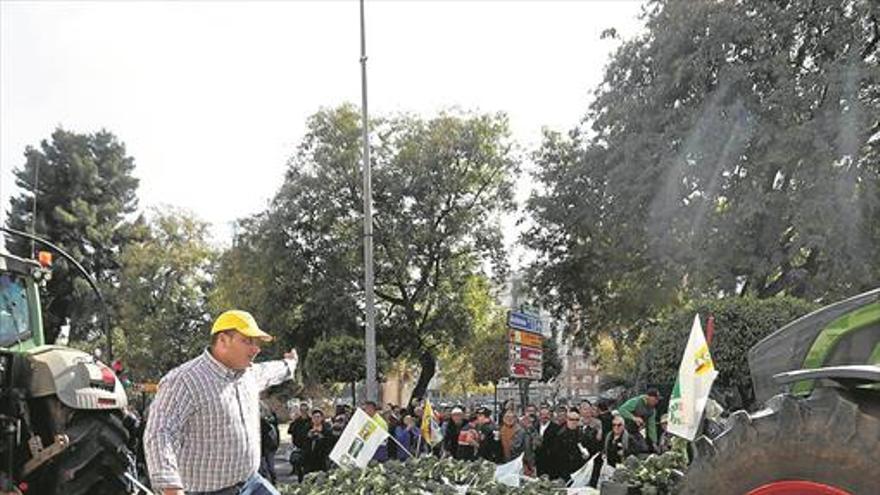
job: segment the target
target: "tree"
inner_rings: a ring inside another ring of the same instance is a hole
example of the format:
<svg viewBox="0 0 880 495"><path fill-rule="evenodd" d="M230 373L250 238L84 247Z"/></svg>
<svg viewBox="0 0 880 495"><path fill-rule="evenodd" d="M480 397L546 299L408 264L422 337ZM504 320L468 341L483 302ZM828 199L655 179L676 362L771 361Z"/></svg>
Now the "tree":
<svg viewBox="0 0 880 495"><path fill-rule="evenodd" d="M741 406L747 407L753 404L754 397L747 355L752 346L774 331L817 308L816 304L788 296L760 299L752 296L696 301L661 319L645 331L645 344L641 347L639 369L640 381L671 388L674 383L695 314L700 314L705 329L708 315L715 315L715 329L710 351L719 374L714 386L716 390L729 390L741 399Z"/></svg>
<svg viewBox="0 0 880 495"><path fill-rule="evenodd" d="M211 291L213 268L216 254L208 243L208 225L187 212L168 208L153 211L154 218L149 222L149 235L143 240L127 244L119 258L121 269L117 298L119 302L117 325L124 337L125 344L120 353L127 367L138 380L157 380L171 369L201 352L207 345L212 318L208 306L208 295Z"/></svg>
<svg viewBox="0 0 880 495"><path fill-rule="evenodd" d="M558 347L555 338L544 338L542 344L542 376L541 381L545 383L556 378L561 373L563 365L558 352Z"/></svg>
<svg viewBox="0 0 880 495"><path fill-rule="evenodd" d="M527 205L534 226L523 236L524 243L539 254L529 273L534 290L574 334L607 335L631 345L652 317L695 298L718 295L753 295L762 299L783 293L818 300L850 295L880 284L878 222L880 215L880 50L880 4L869 0L791 0L776 2L746 0L737 2L652 1L647 9L645 34L623 45L614 55L582 126L565 135L548 132L535 157L539 187Z"/></svg>
<svg viewBox="0 0 880 495"><path fill-rule="evenodd" d="M52 134L51 141L42 141L40 148L26 147L25 164L14 172L20 193L10 199L11 210L7 220L8 227L30 232L33 221L34 197L36 191L36 213L35 232L69 252L96 279L112 309L114 304L113 289L119 282L120 265L119 258L122 248L143 234L143 219L131 219L137 207L136 191L139 181L132 176L135 160L126 154L125 146L110 132L102 131L92 134L76 134L59 128ZM86 281L70 266L61 261L55 264L44 298L44 322L47 342L53 343L67 317L71 319L71 340L95 340L100 330L96 325L97 303ZM14 253L30 253L30 241L7 237L7 247Z"/></svg>
<svg viewBox="0 0 880 495"><path fill-rule="evenodd" d="M310 351L305 362L305 372L310 379L323 384L346 383L351 385L352 404L356 406L355 383L366 378L365 368L358 364L365 362L365 340L343 335L339 335L323 340L319 340ZM387 360L387 356L381 348L377 351L377 366L382 366Z"/></svg>
<svg viewBox="0 0 880 495"><path fill-rule="evenodd" d="M419 361L422 370L413 396L423 397L443 345L462 346L474 328L466 303L468 277L491 268L487 276L502 277L506 268L498 215L512 208L512 177L518 166L512 154L507 121L503 115L443 114L429 120L405 116L373 121L373 159L375 270L377 305L377 338L392 358L405 357ZM354 107L346 106L321 111L309 119L307 134L289 162L284 182L266 212L244 222L234 250L225 260L257 268L251 272L265 300L258 311L301 343L311 345L319 338L333 334L362 335L363 314L362 206L360 164L360 116ZM220 283L231 280L233 271L222 268Z"/></svg>

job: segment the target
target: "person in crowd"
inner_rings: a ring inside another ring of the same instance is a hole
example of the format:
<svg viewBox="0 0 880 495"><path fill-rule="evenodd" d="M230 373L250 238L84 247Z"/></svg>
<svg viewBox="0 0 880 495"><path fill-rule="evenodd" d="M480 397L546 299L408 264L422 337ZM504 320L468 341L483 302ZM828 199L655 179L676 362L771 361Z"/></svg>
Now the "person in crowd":
<svg viewBox="0 0 880 495"><path fill-rule="evenodd" d="M442 443L443 447L444 455L453 457L457 459L456 453L458 449L459 433L465 429L467 424L464 420L464 412L461 407L457 406L451 410L449 419L443 425L444 435Z"/></svg>
<svg viewBox="0 0 880 495"><path fill-rule="evenodd" d="M646 393L632 398L622 404L618 409L619 413L625 420L628 431L638 445L639 450L648 453L653 452L658 440L656 420L656 408L660 400L658 390L654 388L649 388ZM648 434L643 436L643 428Z"/></svg>
<svg viewBox="0 0 880 495"><path fill-rule="evenodd" d="M540 438L540 444L536 452L536 470L538 476L547 475L553 479L555 476L555 467L550 458L552 452L556 434L561 428L558 423L552 420L551 411L549 404L543 404L539 410L538 431Z"/></svg>
<svg viewBox="0 0 880 495"><path fill-rule="evenodd" d="M601 421L603 436L611 431L612 416L611 411L611 401L608 399L600 399L597 403L596 407L597 411L597 418Z"/></svg>
<svg viewBox="0 0 880 495"><path fill-rule="evenodd" d="M588 458L583 454L586 449L586 436L580 424L581 418L577 408L572 407L566 415L566 426L557 433L553 451L551 455L551 462L557 465L558 471L555 476L567 482L570 480L570 475L582 467Z"/></svg>
<svg viewBox="0 0 880 495"><path fill-rule="evenodd" d="M417 450L420 446L421 442L419 428L416 427L414 418L409 415L405 415L402 421L395 427L394 434L395 438L400 445L395 451L396 458L401 461L404 461L411 457L415 456Z"/></svg>
<svg viewBox="0 0 880 495"><path fill-rule="evenodd" d="M556 423L561 429L566 427L567 422L567 416L569 411L569 407L563 404L559 404L556 408L556 414L554 419Z"/></svg>
<svg viewBox="0 0 880 495"><path fill-rule="evenodd" d="M389 403L384 410L380 413L386 421L388 432L393 435L396 431L398 426L402 423L402 419L394 413L393 405ZM398 458L398 445L393 441L387 443L387 459L393 459ZM410 457L407 454L402 452L401 454L406 457Z"/></svg>
<svg viewBox="0 0 880 495"><path fill-rule="evenodd" d="M525 451L526 445L526 432L520 425L515 411L510 409L504 411L502 418L502 423L499 430L501 453L498 463L506 463L516 458Z"/></svg>
<svg viewBox="0 0 880 495"><path fill-rule="evenodd" d="M497 462L501 457L500 433L492 420L492 413L487 407L481 407L477 412L476 429L479 434L476 438L478 443L477 453L478 457L493 462Z"/></svg>
<svg viewBox="0 0 880 495"><path fill-rule="evenodd" d="M538 412L537 407L533 404L529 404L525 406L524 414L526 415L533 416L537 416Z"/></svg>
<svg viewBox="0 0 880 495"><path fill-rule="evenodd" d="M658 454L662 454L672 449L672 441L673 435L668 430L668 414L662 414L660 420L660 432L656 450Z"/></svg>
<svg viewBox="0 0 880 495"><path fill-rule="evenodd" d="M274 485L277 481L277 477L275 469L275 454L280 444L280 436L277 416L268 405L265 401L261 400L260 405L261 450L261 459L259 471L260 475L267 479Z"/></svg>
<svg viewBox="0 0 880 495"><path fill-rule="evenodd" d="M304 474L320 471L326 471L329 467L329 455L336 441L331 426L325 421L323 412L319 409L314 409L311 415L312 421L310 429L307 433L307 437L303 454Z"/></svg>
<svg viewBox="0 0 880 495"><path fill-rule="evenodd" d="M591 401L584 399L580 404L578 409L581 419L581 424L585 436L586 446L591 453L597 452L601 450L602 428L601 421L594 417L594 409Z"/></svg>
<svg viewBox="0 0 880 495"><path fill-rule="evenodd" d="M537 472L536 467L536 463L537 453L541 444L541 438L537 423L538 420L536 415L525 414L520 420L520 424L525 432L525 436L526 442L524 452L524 473L526 476L535 477Z"/></svg>
<svg viewBox="0 0 880 495"><path fill-rule="evenodd" d="M393 432L389 432L388 424L381 414L378 413L378 405L373 401L369 400L364 402L362 409L369 416L385 431L393 434ZM388 440L386 439L379 447L373 457L373 460L380 462L384 462L388 460Z"/></svg>
<svg viewBox="0 0 880 495"><path fill-rule="evenodd" d="M468 421L463 424L457 436L457 445L452 455L454 459L463 460L468 460L472 461L478 459L479 437L479 433L477 429L477 417L475 413Z"/></svg>
<svg viewBox="0 0 880 495"><path fill-rule="evenodd" d="M311 417L308 403L302 402L299 406L296 416L290 424L288 428L288 433L291 437L292 448L289 457L289 461L292 467L292 473L300 479L304 476L303 457L303 452L307 438L308 433L311 428Z"/></svg>
<svg viewBox="0 0 880 495"><path fill-rule="evenodd" d="M182 495L186 492L213 492L241 487L241 493L261 493L277 495L278 491L258 472L260 464L259 393L269 387L292 379L297 363L297 354L294 348L280 360L254 363L262 344L272 340L272 336L261 330L250 313L232 309L220 315L212 325L210 345L203 353L169 372L161 381L151 409L144 436L147 464L153 490L163 495Z"/></svg>
<svg viewBox="0 0 880 495"><path fill-rule="evenodd" d="M631 455L636 455L640 452L625 427L625 419L620 415L614 415L612 419L612 432L606 436L603 452L604 462L610 466L615 467Z"/></svg>

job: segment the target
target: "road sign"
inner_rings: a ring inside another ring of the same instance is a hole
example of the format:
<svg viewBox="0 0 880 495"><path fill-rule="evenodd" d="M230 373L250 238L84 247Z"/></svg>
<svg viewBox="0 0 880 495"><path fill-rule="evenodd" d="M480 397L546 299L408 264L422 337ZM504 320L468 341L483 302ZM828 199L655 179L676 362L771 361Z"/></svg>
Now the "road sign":
<svg viewBox="0 0 880 495"><path fill-rule="evenodd" d="M540 317L526 312L509 310L508 315L508 327L524 331L541 334L543 331L543 323Z"/></svg>
<svg viewBox="0 0 880 495"><path fill-rule="evenodd" d="M541 348L543 339L542 335L516 330L509 330L509 343L520 344L531 347Z"/></svg>
<svg viewBox="0 0 880 495"><path fill-rule="evenodd" d="M542 359L542 349L537 347L531 347L518 344L510 344L510 352L512 359L517 359L537 361L540 362Z"/></svg>
<svg viewBox="0 0 880 495"><path fill-rule="evenodd" d="M542 371L541 366L532 366L522 363L511 363L510 368L510 377L515 378L522 378L540 380L542 376Z"/></svg>

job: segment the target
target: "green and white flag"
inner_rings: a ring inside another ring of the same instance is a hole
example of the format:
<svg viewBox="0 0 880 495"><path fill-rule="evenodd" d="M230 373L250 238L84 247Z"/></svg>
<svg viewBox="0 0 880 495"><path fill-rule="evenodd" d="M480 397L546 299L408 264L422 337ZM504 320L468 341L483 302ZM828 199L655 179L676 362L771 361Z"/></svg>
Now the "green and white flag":
<svg viewBox="0 0 880 495"><path fill-rule="evenodd" d="M686 439L692 442L697 433L704 409L706 405L711 387L718 373L713 363L698 315L695 317L680 366L679 371L669 404L668 431L673 434Z"/></svg>
<svg viewBox="0 0 880 495"><path fill-rule="evenodd" d="M330 460L343 467L352 467L365 468L374 455L379 446L389 437L388 433L375 421L358 407L329 455Z"/></svg>

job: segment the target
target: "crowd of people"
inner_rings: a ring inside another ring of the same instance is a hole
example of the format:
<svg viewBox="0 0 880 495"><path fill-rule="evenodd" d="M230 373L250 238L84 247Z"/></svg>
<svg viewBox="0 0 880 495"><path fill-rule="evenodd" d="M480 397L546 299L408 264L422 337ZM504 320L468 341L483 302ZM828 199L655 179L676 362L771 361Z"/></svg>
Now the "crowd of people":
<svg viewBox="0 0 880 495"><path fill-rule="evenodd" d="M424 409L417 403L406 409L390 404L381 410L373 401L362 404L364 411L392 436L375 454L374 460L384 462L390 459L404 460L413 456L430 455L465 460L484 459L501 465L523 455L524 474L528 476L543 476L566 481L592 457L594 468L589 484L596 486L603 465L616 466L629 456L664 452L670 448L670 438L665 429L665 417L658 418L656 413L659 397L657 390L650 389L644 394L636 396L618 405L609 400L599 400L595 404L585 399L576 404L530 405L518 412L512 402L505 403L497 416L487 407L468 408L462 405L434 409L436 418L441 426L442 440L432 445L423 437L420 426ZM300 480L307 473L332 469L329 455L352 413L351 406L338 406L332 418L325 418L323 410L309 408L308 404L302 403L288 429L293 447L290 457L294 472Z"/></svg>

